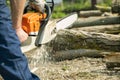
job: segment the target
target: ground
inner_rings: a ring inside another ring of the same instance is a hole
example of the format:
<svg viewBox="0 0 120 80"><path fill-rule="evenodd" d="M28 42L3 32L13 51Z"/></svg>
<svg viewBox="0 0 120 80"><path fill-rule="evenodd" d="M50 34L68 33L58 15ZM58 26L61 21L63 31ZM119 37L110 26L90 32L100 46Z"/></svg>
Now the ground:
<svg viewBox="0 0 120 80"><path fill-rule="evenodd" d="M120 80L120 71L118 70L110 70L106 69L106 64L104 60L102 59L104 58L91 58L85 57L82 57L78 58L70 60L57 61L49 60L42 60L39 62L39 66L37 71L33 72L36 74L42 79L40 80ZM0 79L0 80L4 80L2 79Z"/></svg>
<svg viewBox="0 0 120 80"><path fill-rule="evenodd" d="M83 57L75 59L71 60L57 61L46 61L40 65L38 70L34 73L41 77L41 80L120 80L120 71L118 70L110 70L106 69L106 65L103 59L101 58L92 58Z"/></svg>
<svg viewBox="0 0 120 80"><path fill-rule="evenodd" d="M80 57L73 59L69 60L65 60L57 61L52 58L49 54L50 54L49 52L50 48L46 49L44 45L43 47L39 48L38 48L35 50L29 51L31 52L26 53L27 58L28 57L30 65L29 63L29 65L31 69L31 71L35 71L33 70L37 69L34 73L38 75L41 79L42 80L120 80L120 69L107 69L106 64L106 62L104 58L100 57L96 58L90 57Z"/></svg>

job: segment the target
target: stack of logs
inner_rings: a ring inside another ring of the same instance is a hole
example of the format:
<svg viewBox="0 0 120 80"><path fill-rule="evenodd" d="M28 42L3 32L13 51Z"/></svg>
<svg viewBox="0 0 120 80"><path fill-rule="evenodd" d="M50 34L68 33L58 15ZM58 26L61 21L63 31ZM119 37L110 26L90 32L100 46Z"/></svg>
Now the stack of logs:
<svg viewBox="0 0 120 80"><path fill-rule="evenodd" d="M48 45L53 48L54 52L53 51L53 56L56 60L71 59L82 56L97 57L104 57L107 62L108 60L108 63L120 63L120 16L116 14L108 13L104 13L99 10L93 10L89 11L81 11L79 14L79 19L74 23L70 29L65 29L58 31L57 35L54 40L51 41ZM108 68L112 66L110 65L109 65ZM120 64L116 66L119 66L120 68Z"/></svg>

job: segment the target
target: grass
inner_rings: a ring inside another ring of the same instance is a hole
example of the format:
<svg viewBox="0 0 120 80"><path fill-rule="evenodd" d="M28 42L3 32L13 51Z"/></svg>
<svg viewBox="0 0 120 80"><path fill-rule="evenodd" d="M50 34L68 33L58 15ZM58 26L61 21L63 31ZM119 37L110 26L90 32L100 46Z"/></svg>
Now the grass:
<svg viewBox="0 0 120 80"><path fill-rule="evenodd" d="M81 10L90 10L91 9L91 5L90 0L82 0L84 1L81 0L76 3L74 3L68 2L64 0L63 4L63 8L60 6L55 6L54 11L52 15L52 18L61 18L65 16L69 13L74 12L79 12ZM108 7L109 6L110 8L112 0L103 0L103 3L102 3L97 4L101 6Z"/></svg>
<svg viewBox="0 0 120 80"><path fill-rule="evenodd" d="M97 4L105 7L110 7L112 4L112 0L104 0L103 3Z"/></svg>
<svg viewBox="0 0 120 80"><path fill-rule="evenodd" d="M65 2L64 1L63 6L58 5L60 6L55 6L54 9L54 11L52 15L52 18L60 18L64 17L68 14L73 12L77 12L81 10L86 10L90 9L90 4L88 0L87 2L83 3L73 3ZM83 7L83 5L84 5L84 6Z"/></svg>
<svg viewBox="0 0 120 80"><path fill-rule="evenodd" d="M70 3L66 3L64 4L68 6L65 6L64 11L64 12L68 12L67 13L76 11L77 12L81 10L86 10L90 9L91 5L90 5L89 1L84 2L86 3L73 3L72 5L72 2L69 6L68 4Z"/></svg>

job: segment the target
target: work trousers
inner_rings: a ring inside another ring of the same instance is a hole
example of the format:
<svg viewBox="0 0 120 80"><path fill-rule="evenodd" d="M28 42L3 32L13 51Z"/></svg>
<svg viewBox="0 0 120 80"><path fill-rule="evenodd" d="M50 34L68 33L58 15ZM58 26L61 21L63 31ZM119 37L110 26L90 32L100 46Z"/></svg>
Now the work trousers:
<svg viewBox="0 0 120 80"><path fill-rule="evenodd" d="M10 16L10 11L8 7L6 5L6 0L0 0L0 74L4 79L5 80L40 80L35 74L31 73L28 67L28 65L27 60L25 56L21 51L20 46L20 42L17 36L15 31L12 27L12 22Z"/></svg>

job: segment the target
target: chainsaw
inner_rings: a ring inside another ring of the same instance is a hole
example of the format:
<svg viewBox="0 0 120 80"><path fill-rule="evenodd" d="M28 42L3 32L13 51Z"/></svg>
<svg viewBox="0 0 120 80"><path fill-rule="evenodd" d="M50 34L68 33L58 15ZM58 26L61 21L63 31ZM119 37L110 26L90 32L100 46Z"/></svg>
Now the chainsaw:
<svg viewBox="0 0 120 80"><path fill-rule="evenodd" d="M25 8L24 14L22 20L22 27L25 32L30 36L36 36L36 39L34 43L35 43L35 47L36 45L37 47L43 45L41 44L45 44L49 42L54 38L55 38L57 31L59 31L61 29L69 28L77 19L78 15L77 17L77 13L73 13L69 15L64 18L61 19L55 23L55 26L50 27L48 24L48 22L53 11L54 7L54 0L50 0L52 1L46 2L45 7L45 12L43 13L39 13L34 10L29 12L28 10L27 12L27 5Z"/></svg>

